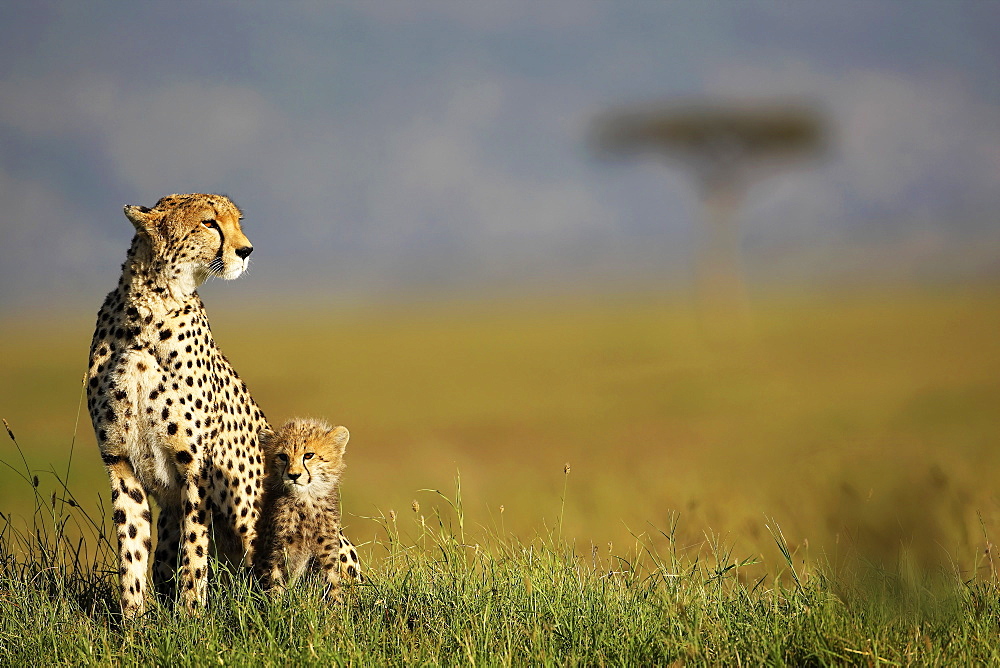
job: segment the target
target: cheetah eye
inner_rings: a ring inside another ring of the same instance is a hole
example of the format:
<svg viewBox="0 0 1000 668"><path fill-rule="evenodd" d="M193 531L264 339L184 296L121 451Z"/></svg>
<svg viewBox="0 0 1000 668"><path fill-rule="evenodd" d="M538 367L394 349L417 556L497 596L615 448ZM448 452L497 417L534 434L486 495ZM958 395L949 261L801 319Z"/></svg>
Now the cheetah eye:
<svg viewBox="0 0 1000 668"><path fill-rule="evenodd" d="M288 457L285 453L280 453L276 455L276 459L280 462L283 463L287 463L288 461Z"/></svg>
<svg viewBox="0 0 1000 668"><path fill-rule="evenodd" d="M310 453L305 453L303 457L304 460L308 460L312 459L315 455L315 453L308 452Z"/></svg>
<svg viewBox="0 0 1000 668"><path fill-rule="evenodd" d="M217 229L218 225L216 219L207 219L202 221L201 225L207 229Z"/></svg>

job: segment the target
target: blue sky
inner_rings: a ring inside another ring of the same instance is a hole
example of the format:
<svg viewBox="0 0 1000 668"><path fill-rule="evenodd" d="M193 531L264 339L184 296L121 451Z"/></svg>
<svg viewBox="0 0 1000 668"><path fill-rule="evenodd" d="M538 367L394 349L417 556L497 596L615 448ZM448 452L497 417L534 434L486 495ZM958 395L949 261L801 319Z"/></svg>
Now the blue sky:
<svg viewBox="0 0 1000 668"><path fill-rule="evenodd" d="M610 165L594 160L585 144L590 121L607 109L646 101L704 97L746 100L792 95L816 101L830 115L834 141L829 160L759 182L752 190L741 222L750 272L761 280L804 280L823 268L901 264L912 275L938 266L989 272L1000 264L1000 3L980 2L550 2L130 3L8 2L0 8L0 303L11 305L92 297L95 306L114 281L132 231L120 211L124 203L148 204L171 192L227 192L245 209L256 262L234 295L315 290L333 299L367 297L417 288L512 285L536 288L577 281L593 284L687 275L696 235L697 198L684 172L655 164Z"/></svg>

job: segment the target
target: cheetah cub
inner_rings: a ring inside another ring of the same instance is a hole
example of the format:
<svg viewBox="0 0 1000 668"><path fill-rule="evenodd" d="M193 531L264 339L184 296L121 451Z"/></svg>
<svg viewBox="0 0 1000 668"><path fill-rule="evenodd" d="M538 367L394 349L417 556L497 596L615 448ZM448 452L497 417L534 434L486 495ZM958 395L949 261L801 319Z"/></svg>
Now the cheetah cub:
<svg viewBox="0 0 1000 668"><path fill-rule="evenodd" d="M340 525L340 479L345 468L344 455L349 437L349 431L343 426L333 427L319 420L296 419L286 423L276 432L264 428L258 436L265 452L267 469L262 512L260 517L257 571L264 586L273 593L280 593L288 583L302 575L310 565L319 570L328 584L327 595L340 601L339 583L342 577L355 581L360 580L360 566L355 549L342 535Z"/></svg>

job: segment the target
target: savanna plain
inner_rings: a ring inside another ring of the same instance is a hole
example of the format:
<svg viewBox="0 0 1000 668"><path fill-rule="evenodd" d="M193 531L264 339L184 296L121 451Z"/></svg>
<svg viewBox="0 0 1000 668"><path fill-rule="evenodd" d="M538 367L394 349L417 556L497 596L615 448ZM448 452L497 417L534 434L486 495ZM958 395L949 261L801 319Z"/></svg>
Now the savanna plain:
<svg viewBox="0 0 1000 668"><path fill-rule="evenodd" d="M1000 584L993 541L1000 532L1000 292L993 286L848 290L755 298L744 316L708 323L683 299L660 293L440 302L308 310L291 305L253 311L226 309L223 286L203 289L216 338L274 424L294 416L320 416L351 429L343 494L344 523L367 568L367 580L346 590L343 605L330 605L308 581L274 602L219 564L207 610L194 619L161 604L131 625L118 619L107 485L80 390L94 315L88 310L6 317L0 342L0 412L9 426L0 453L0 665L574 664L597 665L941 665L1000 661Z"/></svg>

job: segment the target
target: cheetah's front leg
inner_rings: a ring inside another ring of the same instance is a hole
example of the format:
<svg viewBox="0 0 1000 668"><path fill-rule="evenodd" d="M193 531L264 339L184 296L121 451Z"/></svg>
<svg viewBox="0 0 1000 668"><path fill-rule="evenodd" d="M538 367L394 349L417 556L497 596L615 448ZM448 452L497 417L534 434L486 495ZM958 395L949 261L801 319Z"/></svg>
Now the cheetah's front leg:
<svg viewBox="0 0 1000 668"><path fill-rule="evenodd" d="M178 551L180 538L181 518L179 511L179 504L177 502L170 504L163 504L161 508L157 523L157 543L154 557L152 574L155 591L162 601L172 601L176 593L176 575L178 567Z"/></svg>
<svg viewBox="0 0 1000 668"><path fill-rule="evenodd" d="M144 492L130 461L126 458L106 454L102 457L107 467L112 490L111 494L114 522L116 526L119 547L120 565L119 573L122 591L122 613L127 618L138 616L144 611L147 570L151 545L151 515L147 496Z"/></svg>
<svg viewBox="0 0 1000 668"><path fill-rule="evenodd" d="M182 493L182 499L184 516L181 525L181 567L179 579L179 585L181 589L181 599L188 610L193 611L206 604L206 594L209 539L207 526L211 519L207 491L207 482L203 473L191 470L185 478L185 483Z"/></svg>

